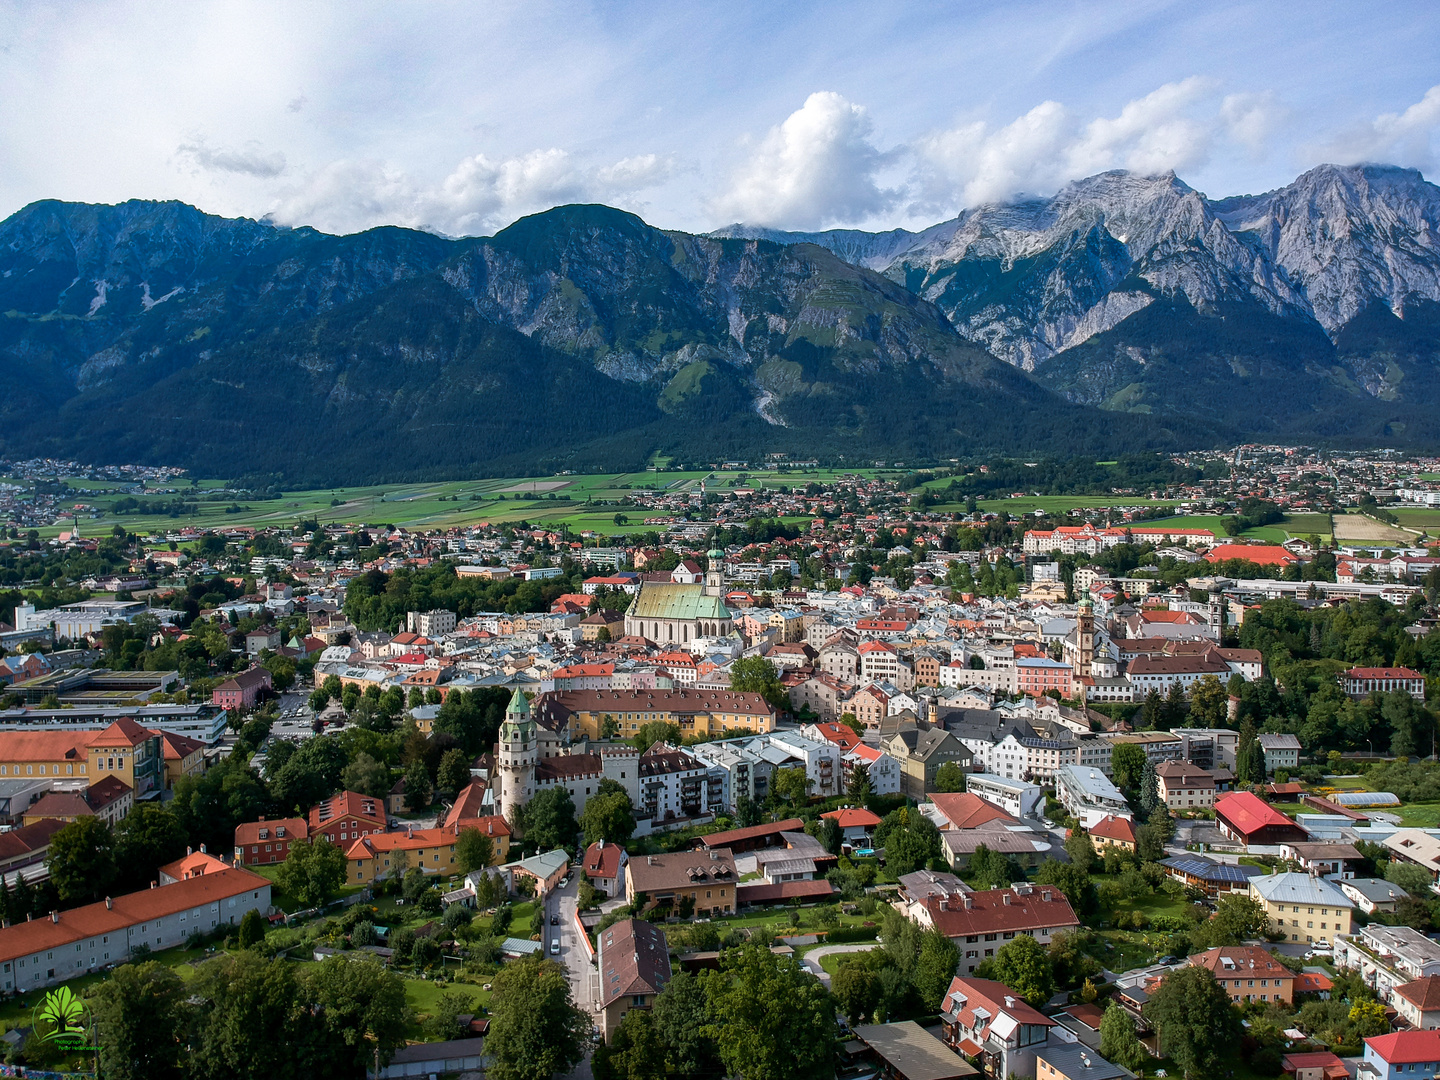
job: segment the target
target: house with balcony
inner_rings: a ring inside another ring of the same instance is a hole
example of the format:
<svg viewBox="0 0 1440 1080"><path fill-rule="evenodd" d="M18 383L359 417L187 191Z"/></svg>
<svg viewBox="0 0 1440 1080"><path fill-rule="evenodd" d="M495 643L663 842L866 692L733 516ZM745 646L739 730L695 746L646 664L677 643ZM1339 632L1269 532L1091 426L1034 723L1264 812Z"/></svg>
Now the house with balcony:
<svg viewBox="0 0 1440 1080"><path fill-rule="evenodd" d="M989 1076L1005 1080L1012 1076L1034 1079L1036 1075L1036 1053L1049 1046L1051 1030L1057 1022L1043 1015L1027 1004L1005 985L996 981L956 976L941 1001L941 1023L945 1044L973 1062Z"/></svg>
<svg viewBox="0 0 1440 1080"><path fill-rule="evenodd" d="M1440 944L1408 926L1389 926L1373 923L1359 929L1355 934L1338 937L1335 942L1334 962L1338 968L1354 968L1383 1002L1391 1003L1399 986L1440 974Z"/></svg>

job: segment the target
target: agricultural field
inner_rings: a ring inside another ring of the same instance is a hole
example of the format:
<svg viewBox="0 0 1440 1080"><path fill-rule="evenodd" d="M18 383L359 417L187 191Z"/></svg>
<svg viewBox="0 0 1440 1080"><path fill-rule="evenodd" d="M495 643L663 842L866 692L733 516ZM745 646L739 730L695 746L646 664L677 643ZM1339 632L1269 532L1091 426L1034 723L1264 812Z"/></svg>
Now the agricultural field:
<svg viewBox="0 0 1440 1080"><path fill-rule="evenodd" d="M1440 534L1440 508L1431 509L1427 508L1396 508L1391 511L1403 527L1410 529L1423 529L1428 531L1433 535Z"/></svg>
<svg viewBox="0 0 1440 1080"><path fill-rule="evenodd" d="M1440 827L1440 803L1407 803L1399 806L1377 807L1376 811L1398 815L1401 825L1408 827L1431 829Z"/></svg>
<svg viewBox="0 0 1440 1080"><path fill-rule="evenodd" d="M1075 509L1102 509L1114 506L1132 507L1136 506L1171 507L1178 504L1172 500L1149 500L1133 496L1111 495L1073 496L1029 496L1017 498L991 499L978 500L978 509L995 514L1003 511L1012 515L1041 511L1050 514L1063 514ZM934 509L946 509L942 505ZM963 508L956 503L955 509Z"/></svg>
<svg viewBox="0 0 1440 1080"><path fill-rule="evenodd" d="M1401 545L1412 545L1416 538L1416 533L1405 529L1398 529L1369 517L1359 514L1338 514L1333 517L1334 536L1337 542L1379 543Z"/></svg>
<svg viewBox="0 0 1440 1080"><path fill-rule="evenodd" d="M167 502L201 497L222 486L223 481L207 480L138 493L126 484L65 477L82 493L75 499L101 510L101 518L79 517L79 528L84 535L108 532L117 524L144 535L190 526L217 529L238 526L284 526L306 518L325 523L391 524L407 528L445 528L484 523L524 522L607 534L642 531L644 516L664 516L615 505L636 491L692 491L704 480L707 490L721 492L738 487L778 487L830 482L844 475L876 476L876 470L812 470L736 472L640 472L541 477L524 477L334 488L287 492L280 500L197 501L194 512L174 516L110 512L123 497ZM41 532L49 537L71 527L67 520ZM616 526L615 513L624 512L630 521Z"/></svg>

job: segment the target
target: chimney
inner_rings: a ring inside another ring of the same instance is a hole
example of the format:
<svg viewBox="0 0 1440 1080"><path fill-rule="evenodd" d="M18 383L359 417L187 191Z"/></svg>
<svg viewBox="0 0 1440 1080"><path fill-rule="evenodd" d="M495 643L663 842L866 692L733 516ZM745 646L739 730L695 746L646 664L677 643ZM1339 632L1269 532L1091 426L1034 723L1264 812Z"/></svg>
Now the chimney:
<svg viewBox="0 0 1440 1080"><path fill-rule="evenodd" d="M1042 891L1042 898L1045 902L1049 902L1051 899L1051 893L1049 889Z"/></svg>
<svg viewBox="0 0 1440 1080"><path fill-rule="evenodd" d="M33 921L33 913L27 913L26 920L28 922Z"/></svg>
<svg viewBox="0 0 1440 1080"><path fill-rule="evenodd" d="M1003 895L1002 900L1005 905L1008 906L1011 904L1011 893L1007 890Z"/></svg>
<svg viewBox="0 0 1440 1080"><path fill-rule="evenodd" d="M201 844L199 849L200 853L205 854L207 853L206 844Z"/></svg>
<svg viewBox="0 0 1440 1080"><path fill-rule="evenodd" d="M153 889L157 888L158 882L153 880L150 884L150 888Z"/></svg>
<svg viewBox="0 0 1440 1080"><path fill-rule="evenodd" d="M186 853L187 857L193 854L193 850L188 844Z"/></svg>
<svg viewBox="0 0 1440 1080"><path fill-rule="evenodd" d="M60 920L60 914L58 910L53 910L50 914L52 923L58 923Z"/></svg>
<svg viewBox="0 0 1440 1080"><path fill-rule="evenodd" d="M1004 999L1006 1007L1013 1009L1015 1006L1016 999L1010 995L1005 995Z"/></svg>
<svg viewBox="0 0 1440 1080"><path fill-rule="evenodd" d="M107 910L113 909L113 902L112 897L106 896L104 901L106 906Z"/></svg>

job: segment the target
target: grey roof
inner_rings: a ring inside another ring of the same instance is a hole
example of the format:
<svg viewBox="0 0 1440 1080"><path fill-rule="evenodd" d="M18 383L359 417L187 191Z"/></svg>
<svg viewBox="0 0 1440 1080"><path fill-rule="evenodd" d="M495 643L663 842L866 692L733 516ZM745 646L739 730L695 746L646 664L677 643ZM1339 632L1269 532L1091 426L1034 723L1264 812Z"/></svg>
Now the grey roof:
<svg viewBox="0 0 1440 1080"><path fill-rule="evenodd" d="M1017 739L1036 737L1036 732L1026 723L1020 722L996 710L968 709L956 709L943 714L941 718L946 730L959 739L987 740L993 743L1001 742L1012 733Z"/></svg>
<svg viewBox="0 0 1440 1080"><path fill-rule="evenodd" d="M1366 878L1346 879L1342 886L1352 889L1373 903L1384 903L1396 901L1409 895L1400 887L1382 879Z"/></svg>
<svg viewBox="0 0 1440 1080"><path fill-rule="evenodd" d="M1257 876L1251 879L1251 887L1267 901L1295 904L1321 904L1335 906L1353 907L1354 903L1328 881L1304 873L1289 872L1277 874Z"/></svg>
<svg viewBox="0 0 1440 1080"><path fill-rule="evenodd" d="M904 1021L899 1023L860 1025L854 1028L854 1036L869 1046L899 1074L909 1080L948 1080L979 1075L978 1071L914 1021Z"/></svg>
<svg viewBox="0 0 1440 1080"><path fill-rule="evenodd" d="M1037 1051L1037 1059L1045 1061L1059 1073L1071 1080L1112 1080L1133 1075L1126 1070L1107 1061L1098 1052L1083 1045L1073 1044L1052 1044L1043 1047Z"/></svg>
<svg viewBox="0 0 1440 1080"><path fill-rule="evenodd" d="M1301 743L1295 735L1287 734L1262 734L1257 737L1263 750L1292 749L1297 750L1301 749Z"/></svg>

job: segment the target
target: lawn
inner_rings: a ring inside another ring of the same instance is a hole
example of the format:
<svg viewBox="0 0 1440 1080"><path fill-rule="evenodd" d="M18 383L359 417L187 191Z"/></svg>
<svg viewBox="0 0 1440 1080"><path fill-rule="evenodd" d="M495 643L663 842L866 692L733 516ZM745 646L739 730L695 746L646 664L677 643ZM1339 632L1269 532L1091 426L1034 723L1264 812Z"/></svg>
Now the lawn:
<svg viewBox="0 0 1440 1080"><path fill-rule="evenodd" d="M856 957L875 950L871 950L843 953L833 953L822 956L819 962L822 969L833 978L838 974L838 970L842 963ZM877 944L875 949L880 949L884 947Z"/></svg>
<svg viewBox="0 0 1440 1080"><path fill-rule="evenodd" d="M1118 973L1153 964L1162 955L1167 935L1137 931L1106 930L1096 932L1082 950L1109 970Z"/></svg>
<svg viewBox="0 0 1440 1080"><path fill-rule="evenodd" d="M1112 495L1072 496L1024 496L1016 498L984 499L977 501L977 508L983 512L992 513L1005 512L1012 515L1041 511L1051 515L1066 514L1073 510L1100 509L1111 507L1170 507L1178 504L1172 500L1151 500L1134 496ZM960 503L946 505L959 509L964 509ZM938 504L934 509L946 509ZM948 479L939 486L948 484Z"/></svg>
<svg viewBox="0 0 1440 1080"><path fill-rule="evenodd" d="M1399 814L1402 826L1431 829L1440 827L1440 803L1407 803L1397 807L1375 807L1376 811Z"/></svg>

